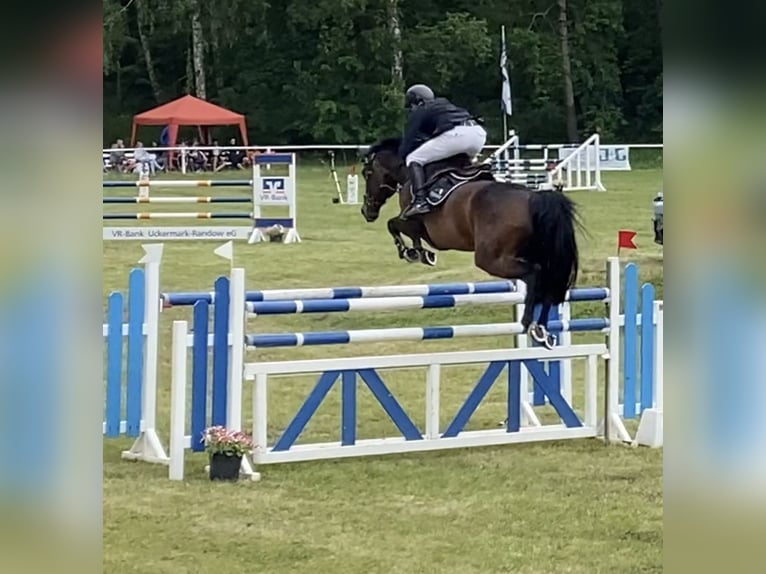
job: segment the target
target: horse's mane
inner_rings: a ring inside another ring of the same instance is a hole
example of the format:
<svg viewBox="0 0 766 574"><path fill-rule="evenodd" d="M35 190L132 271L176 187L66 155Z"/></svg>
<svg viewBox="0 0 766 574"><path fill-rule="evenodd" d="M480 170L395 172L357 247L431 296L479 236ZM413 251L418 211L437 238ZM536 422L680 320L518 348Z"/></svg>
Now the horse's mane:
<svg viewBox="0 0 766 574"><path fill-rule="evenodd" d="M368 149L367 154L369 156L373 154L385 151L393 153L397 153L401 143L401 137L392 137L388 138L385 138L374 144Z"/></svg>

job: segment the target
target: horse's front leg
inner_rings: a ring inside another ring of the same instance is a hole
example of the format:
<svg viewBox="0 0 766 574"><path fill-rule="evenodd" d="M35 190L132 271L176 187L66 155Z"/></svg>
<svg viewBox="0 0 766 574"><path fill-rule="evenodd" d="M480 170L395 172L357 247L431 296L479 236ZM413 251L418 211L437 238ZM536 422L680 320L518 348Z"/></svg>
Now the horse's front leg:
<svg viewBox="0 0 766 574"><path fill-rule="evenodd" d="M435 266L437 262L437 254L423 246L423 239L426 233L425 224L419 219L406 220L400 220L399 228L403 234L409 237L412 241L413 245L413 249L417 252L419 260L423 263L429 266Z"/></svg>
<svg viewBox="0 0 766 574"><path fill-rule="evenodd" d="M399 217L395 217L388 220L387 227L389 232L393 238L400 259L404 259L408 262L411 263L419 260L419 251L415 248L408 248L404 242L402 226L402 221Z"/></svg>
<svg viewBox="0 0 766 574"><path fill-rule="evenodd" d="M424 224L419 220L404 220L400 218L396 218L393 220L389 221L389 230L394 229L401 239L402 236L409 237L413 245L412 249L406 249L402 257L409 262L419 261L430 266L434 266L437 261L437 254L424 248L422 242L425 231Z"/></svg>

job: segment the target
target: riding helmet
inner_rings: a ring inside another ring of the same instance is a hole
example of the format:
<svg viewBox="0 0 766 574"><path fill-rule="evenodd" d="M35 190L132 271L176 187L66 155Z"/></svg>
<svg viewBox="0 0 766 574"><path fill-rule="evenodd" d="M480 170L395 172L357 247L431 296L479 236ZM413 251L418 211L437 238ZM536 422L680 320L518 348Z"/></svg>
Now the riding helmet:
<svg viewBox="0 0 766 574"><path fill-rule="evenodd" d="M427 85L421 84L415 84L408 88L406 92L405 103L405 107L408 108L416 107L434 99L434 93Z"/></svg>

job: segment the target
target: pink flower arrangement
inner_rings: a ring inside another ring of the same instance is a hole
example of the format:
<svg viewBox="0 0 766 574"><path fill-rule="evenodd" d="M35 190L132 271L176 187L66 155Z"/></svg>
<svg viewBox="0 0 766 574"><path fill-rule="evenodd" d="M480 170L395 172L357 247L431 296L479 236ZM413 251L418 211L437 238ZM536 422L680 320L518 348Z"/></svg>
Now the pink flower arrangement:
<svg viewBox="0 0 766 574"><path fill-rule="evenodd" d="M206 429L203 434L204 442L207 450L211 456L216 453L231 456L241 457L252 450L254 445L253 441L250 435L241 431L233 431L221 426L214 426Z"/></svg>

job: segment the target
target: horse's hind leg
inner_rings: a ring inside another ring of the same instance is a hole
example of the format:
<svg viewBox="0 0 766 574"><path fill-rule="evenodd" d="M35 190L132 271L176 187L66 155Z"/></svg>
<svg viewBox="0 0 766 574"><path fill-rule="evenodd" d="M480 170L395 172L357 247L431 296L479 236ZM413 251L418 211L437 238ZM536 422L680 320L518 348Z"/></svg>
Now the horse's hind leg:
<svg viewBox="0 0 766 574"><path fill-rule="evenodd" d="M549 315L551 307L551 303L546 300L541 305L541 310L539 318L537 322L531 324L528 331L534 340L543 345L548 349L552 349L556 343L556 337L549 332L547 328Z"/></svg>
<svg viewBox="0 0 766 574"><path fill-rule="evenodd" d="M525 273L517 278L525 282L526 290L524 304L524 312L521 320L522 326L526 332L532 322L534 309L536 302L536 291L538 271L534 265L521 259L526 267Z"/></svg>
<svg viewBox="0 0 766 574"><path fill-rule="evenodd" d="M523 258L507 253L498 253L491 249L478 248L475 252L475 262L476 266L493 276L508 279L521 279L526 283L525 307L521 323L525 330L532 324L534 306L537 301L536 290L539 267Z"/></svg>
<svg viewBox="0 0 766 574"><path fill-rule="evenodd" d="M547 327L551 304L546 300L541 300L539 296L540 288L539 276L540 268L538 264L530 264L531 270L526 276L521 279L525 281L527 288L527 292L525 298L525 307L522 321L522 325L529 336L538 343L544 346L548 349L553 349L556 343L556 338L548 332ZM539 302L541 306L540 314L537 321L533 321L534 308Z"/></svg>
<svg viewBox="0 0 766 574"><path fill-rule="evenodd" d="M525 306L524 315L522 319L522 325L527 333L533 340L549 349L553 349L556 343L556 337L549 332L547 328L551 306L550 302L546 299L539 297L540 286L539 277L539 265L533 264L533 270L526 278L522 278L525 282L527 286L527 293L525 299ZM540 305L540 313L537 321L533 321L533 317L534 307L539 303Z"/></svg>
<svg viewBox="0 0 766 574"><path fill-rule="evenodd" d="M551 306L540 299L539 292L539 279L540 267L523 258L504 253L493 253L488 250L478 249L475 254L475 262L477 266L491 275L508 279L520 279L526 283L526 293L524 303L524 311L521 321L522 328L536 341L549 349L553 348L555 340L548 332L546 327ZM540 317L538 322L533 322L535 304L543 303Z"/></svg>

